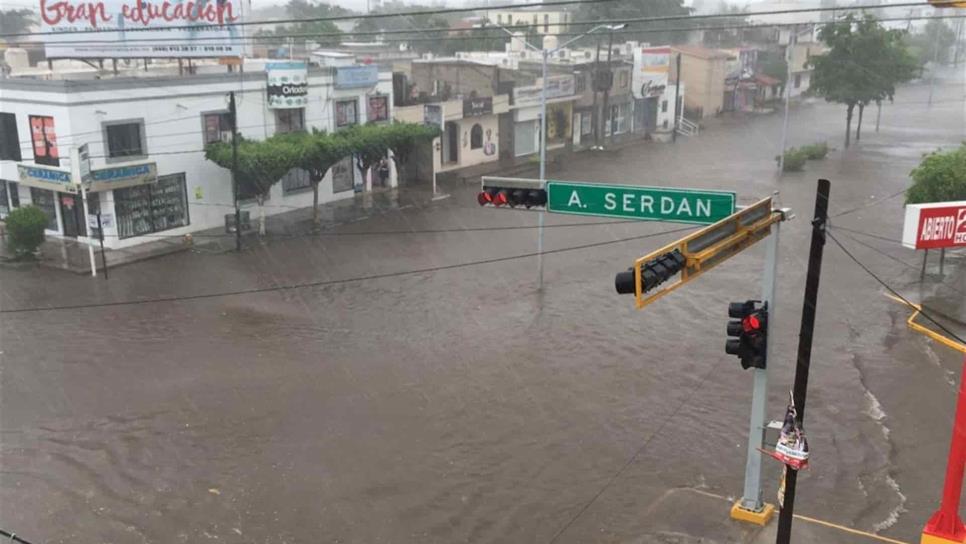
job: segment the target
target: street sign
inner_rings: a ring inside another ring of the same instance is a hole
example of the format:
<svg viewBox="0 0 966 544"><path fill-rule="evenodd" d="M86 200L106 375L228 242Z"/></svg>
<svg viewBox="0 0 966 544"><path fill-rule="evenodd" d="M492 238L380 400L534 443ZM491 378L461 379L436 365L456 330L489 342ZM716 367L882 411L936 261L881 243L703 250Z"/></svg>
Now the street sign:
<svg viewBox="0 0 966 544"><path fill-rule="evenodd" d="M911 204L906 206L902 240L904 246L911 249L936 249L966 246L966 201L943 202L922 204Z"/></svg>
<svg viewBox="0 0 966 544"><path fill-rule="evenodd" d="M735 213L736 196L734 192L658 187L601 184L581 182L547 181L548 198L547 211L559 213L700 224L712 224Z"/></svg>

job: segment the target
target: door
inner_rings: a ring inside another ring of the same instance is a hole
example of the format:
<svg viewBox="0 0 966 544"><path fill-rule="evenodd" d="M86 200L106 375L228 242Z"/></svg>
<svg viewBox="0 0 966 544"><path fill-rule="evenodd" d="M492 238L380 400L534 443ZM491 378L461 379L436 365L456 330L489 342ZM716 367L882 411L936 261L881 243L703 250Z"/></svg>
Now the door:
<svg viewBox="0 0 966 544"><path fill-rule="evenodd" d="M658 97L653 97L645 100L645 134L652 134L656 128L657 124L658 105L659 99Z"/></svg>
<svg viewBox="0 0 966 544"><path fill-rule="evenodd" d="M442 162L448 164L454 163L458 162L459 136L459 126L454 122L446 122L445 127L445 136L443 150Z"/></svg>
<svg viewBox="0 0 966 544"><path fill-rule="evenodd" d="M82 196L80 194L58 193L59 201L63 223L63 232L64 236L71 237L86 236L86 222L84 217Z"/></svg>

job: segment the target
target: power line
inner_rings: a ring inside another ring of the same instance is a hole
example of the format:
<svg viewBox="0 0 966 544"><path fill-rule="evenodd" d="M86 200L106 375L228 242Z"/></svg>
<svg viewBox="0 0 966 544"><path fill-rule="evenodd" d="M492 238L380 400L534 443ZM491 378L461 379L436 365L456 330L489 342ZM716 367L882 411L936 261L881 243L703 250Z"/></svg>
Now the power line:
<svg viewBox="0 0 966 544"><path fill-rule="evenodd" d="M217 298L326 286L383 279L418 274L431 273L522 259L537 256L540 252L533 252L524 254L418 269L330 280L324 280L284 285L188 295L94 303L8 309L0 309L0 314L14 314L126 306ZM682 228L594 243L543 251L542 255L546 255L593 248L691 230L695 227Z"/></svg>
<svg viewBox="0 0 966 544"><path fill-rule="evenodd" d="M933 323L952 338L962 344L966 344L966 341L960 337L934 318L922 307L917 308L914 304L904 297L871 270L856 257L827 229L826 233L845 254L857 265L883 287L901 301L911 308L919 310L920 314Z"/></svg>
<svg viewBox="0 0 966 544"><path fill-rule="evenodd" d="M0 536L7 538L11 541L20 543L21 544L32 544L32 543L18 536L14 533L8 532L0 528Z"/></svg>
<svg viewBox="0 0 966 544"><path fill-rule="evenodd" d="M487 7L480 6L409 11L392 13L379 13L334 15L330 16L269 20L260 20L229 22L216 25L208 24L167 26L156 28L125 28L124 32L142 32L180 30L190 30L205 27L215 26L221 28L240 27L269 24L276 25L280 24L373 19L386 18L401 16L436 15L473 12L485 10L517 9L531 7L547 7L586 4L594 4L612 2L617 0L553 0L544 2L533 2L517 4L504 4ZM45 35L82 34L92 34L119 31L113 27L109 29L90 29L74 31L36 32L17 33L0 35L0 38ZM923 5L929 3L923 2L914 5Z"/></svg>
<svg viewBox="0 0 966 544"><path fill-rule="evenodd" d="M831 216L829 218L836 218L856 212L869 207L876 206L882 203L905 193L907 189L903 189L878 200L851 208Z"/></svg>

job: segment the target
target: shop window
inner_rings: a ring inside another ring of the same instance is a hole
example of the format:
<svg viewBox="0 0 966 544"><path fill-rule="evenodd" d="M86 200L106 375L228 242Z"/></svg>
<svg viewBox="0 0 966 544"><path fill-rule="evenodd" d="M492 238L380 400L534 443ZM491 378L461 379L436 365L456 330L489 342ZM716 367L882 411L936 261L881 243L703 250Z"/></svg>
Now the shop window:
<svg viewBox="0 0 966 544"><path fill-rule="evenodd" d="M581 112L581 130L580 132L582 136L586 136L593 133L593 116L592 112Z"/></svg>
<svg viewBox="0 0 966 544"><path fill-rule="evenodd" d="M471 149L479 149L483 147L483 130L481 125L478 123L473 125L470 132L470 145Z"/></svg>
<svg viewBox="0 0 966 544"><path fill-rule="evenodd" d="M177 228L190 224L185 177L184 173L171 175L159 176L157 183L113 190L116 215L116 225L119 237L123 239Z"/></svg>
<svg viewBox="0 0 966 544"><path fill-rule="evenodd" d="M300 168L293 168L284 175L281 180L283 194L286 195L305 191L311 189L312 186L309 172Z"/></svg>
<svg viewBox="0 0 966 544"><path fill-rule="evenodd" d="M305 131L305 125L304 108L291 108L289 109L275 109L276 128L275 133L279 134Z"/></svg>
<svg viewBox="0 0 966 544"><path fill-rule="evenodd" d="M146 155L146 147L144 143L144 127L143 120L104 123L104 142L106 142L108 162L112 159L123 160L130 160L131 158L142 157Z"/></svg>
<svg viewBox="0 0 966 544"><path fill-rule="evenodd" d="M367 117L369 122L375 122L386 121L389 119L388 110L388 96L384 96L372 96L368 97L368 108Z"/></svg>
<svg viewBox="0 0 966 544"><path fill-rule="evenodd" d="M335 193L352 190L354 187L352 157L347 157L331 167L332 175L333 192Z"/></svg>
<svg viewBox="0 0 966 544"><path fill-rule="evenodd" d="M48 219L47 229L53 231L59 231L56 210L56 196L53 191L32 187L30 189L32 204L44 212Z"/></svg>
<svg viewBox="0 0 966 544"><path fill-rule="evenodd" d="M17 182L9 181L8 180L7 185L11 209L20 207L20 200L19 187Z"/></svg>
<svg viewBox="0 0 966 544"><path fill-rule="evenodd" d="M578 94L585 92L586 88L586 74L581 73L577 73L575 76L575 93Z"/></svg>
<svg viewBox="0 0 966 544"><path fill-rule="evenodd" d="M232 134L230 113L226 112L218 112L216 113L207 113L202 115L203 120L204 142L206 145L212 143L221 141L230 143Z"/></svg>
<svg viewBox="0 0 966 544"><path fill-rule="evenodd" d="M801 76L800 74L796 74L794 80L794 88L798 89L801 85Z"/></svg>
<svg viewBox="0 0 966 544"><path fill-rule="evenodd" d="M666 99L662 101L661 106L661 111L662 113L666 113L668 109L668 102Z"/></svg>
<svg viewBox="0 0 966 544"><path fill-rule="evenodd" d="M623 70L618 73L619 87L623 89L628 87L628 72Z"/></svg>
<svg viewBox="0 0 966 544"><path fill-rule="evenodd" d="M45 116L34 116L32 115L28 117L34 151L34 163L52 166L58 166L60 165L53 117Z"/></svg>
<svg viewBox="0 0 966 544"><path fill-rule="evenodd" d="M0 113L0 159L4 160L21 161L22 159L19 135L18 133L15 114L9 113Z"/></svg>
<svg viewBox="0 0 966 544"><path fill-rule="evenodd" d="M349 100L343 100L337 101L335 105L336 115L336 127L342 127L354 125L358 123L357 100L353 98Z"/></svg>

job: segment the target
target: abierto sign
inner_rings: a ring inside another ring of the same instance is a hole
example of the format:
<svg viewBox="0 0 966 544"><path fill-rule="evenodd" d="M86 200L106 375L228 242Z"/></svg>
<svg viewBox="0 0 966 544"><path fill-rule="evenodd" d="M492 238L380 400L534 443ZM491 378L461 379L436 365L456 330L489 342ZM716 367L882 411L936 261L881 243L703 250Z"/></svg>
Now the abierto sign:
<svg viewBox="0 0 966 544"><path fill-rule="evenodd" d="M154 0L37 0L39 10L38 22L43 33L47 58L143 58L238 57L242 55L244 34L243 27L229 25L240 21L243 9L241 0Z"/></svg>
<svg viewBox="0 0 966 544"><path fill-rule="evenodd" d="M902 242L905 247L915 249L937 249L955 247L966 247L966 201L957 201L923 204L906 205Z"/></svg>

